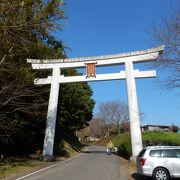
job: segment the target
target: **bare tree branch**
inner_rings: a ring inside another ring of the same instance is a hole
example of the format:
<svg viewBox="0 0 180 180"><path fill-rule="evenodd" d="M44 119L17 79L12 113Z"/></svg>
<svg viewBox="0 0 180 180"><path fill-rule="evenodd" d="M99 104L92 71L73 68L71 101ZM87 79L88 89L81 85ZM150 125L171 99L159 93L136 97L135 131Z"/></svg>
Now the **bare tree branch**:
<svg viewBox="0 0 180 180"><path fill-rule="evenodd" d="M104 121L106 125L110 125L112 127L110 128L115 130L115 129L119 131L120 129L120 125L124 123L129 121L128 109L127 105L123 102L119 101L111 101L113 102L109 102L101 103L99 107L99 111L96 116Z"/></svg>
<svg viewBox="0 0 180 180"><path fill-rule="evenodd" d="M162 70L168 70L169 75L165 81L165 84L167 88L176 88L180 87L180 1L178 1L177 6L173 11L171 15L168 17L163 18L161 24L159 25L154 25L151 31L151 34L154 41L158 44L164 44L165 46L165 50L158 60L154 62L154 65L158 67L162 67Z"/></svg>
<svg viewBox="0 0 180 180"><path fill-rule="evenodd" d="M4 62L8 54L10 54L13 48L13 46L9 49L8 53L6 53L3 57L0 62L0 65Z"/></svg>

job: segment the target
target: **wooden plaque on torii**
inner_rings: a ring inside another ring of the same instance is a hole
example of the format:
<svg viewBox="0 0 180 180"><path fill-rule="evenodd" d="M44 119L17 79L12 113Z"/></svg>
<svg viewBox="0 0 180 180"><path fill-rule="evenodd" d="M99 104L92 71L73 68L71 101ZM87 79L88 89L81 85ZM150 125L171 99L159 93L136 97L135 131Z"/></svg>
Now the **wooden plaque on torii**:
<svg viewBox="0 0 180 180"><path fill-rule="evenodd" d="M92 77L96 77L96 64L98 63L85 63L86 67L86 78Z"/></svg>

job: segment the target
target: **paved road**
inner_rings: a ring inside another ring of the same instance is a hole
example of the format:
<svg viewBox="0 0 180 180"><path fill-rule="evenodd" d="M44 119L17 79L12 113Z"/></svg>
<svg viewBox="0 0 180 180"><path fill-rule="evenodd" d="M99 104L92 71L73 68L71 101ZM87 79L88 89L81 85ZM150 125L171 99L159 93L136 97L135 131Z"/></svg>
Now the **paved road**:
<svg viewBox="0 0 180 180"><path fill-rule="evenodd" d="M105 149L106 148L95 146L89 146L87 152L80 156L67 162L59 164L53 167L43 171L36 173L33 175L23 178L25 180L126 180L127 178L126 172L120 172L120 164L119 158L112 154L113 155L107 155Z"/></svg>

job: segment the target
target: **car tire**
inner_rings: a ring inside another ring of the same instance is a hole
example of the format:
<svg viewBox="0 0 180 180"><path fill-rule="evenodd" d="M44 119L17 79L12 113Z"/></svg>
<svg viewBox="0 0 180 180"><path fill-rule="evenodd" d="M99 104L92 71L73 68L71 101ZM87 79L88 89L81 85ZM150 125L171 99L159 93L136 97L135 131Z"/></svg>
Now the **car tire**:
<svg viewBox="0 0 180 180"><path fill-rule="evenodd" d="M168 170L167 170L164 168L156 168L153 172L153 179L156 180L169 180L170 178L170 176Z"/></svg>

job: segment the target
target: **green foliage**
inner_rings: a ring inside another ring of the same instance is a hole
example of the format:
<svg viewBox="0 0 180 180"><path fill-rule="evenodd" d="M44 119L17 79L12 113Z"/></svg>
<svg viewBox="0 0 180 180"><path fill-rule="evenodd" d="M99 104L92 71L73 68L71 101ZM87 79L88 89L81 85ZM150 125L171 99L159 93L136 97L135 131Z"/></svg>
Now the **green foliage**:
<svg viewBox="0 0 180 180"><path fill-rule="evenodd" d="M0 126L0 136L2 137L0 140L0 152L5 154L16 153L28 153L38 149L42 149L44 134L49 93L49 86L38 87L33 84L34 77L43 77L49 75L49 72L32 72L30 65L27 65L26 58L30 57L42 59L43 58L65 58L64 47L61 41L55 39L52 35L52 31L59 29L61 21L64 19L64 13L63 8L64 4L62 0L7 0L2 0L0 3L0 39L1 37L0 46Z"/></svg>
<svg viewBox="0 0 180 180"><path fill-rule="evenodd" d="M94 101L91 97L93 93L90 87L87 83L69 83L67 84L62 84L60 87L59 97L58 110L58 114L56 126L55 145L55 154L66 154L66 151L63 151L65 148L63 141L64 140L70 144L73 149L78 151L81 147L76 136L74 134L75 131L84 128L88 121L92 120L92 113L94 106L95 102ZM76 70L72 69L69 69L62 72L65 76L71 75L71 76L75 75L79 75L79 74Z"/></svg>
<svg viewBox="0 0 180 180"><path fill-rule="evenodd" d="M79 142L78 138L75 134L75 132L66 126L62 128L58 122L57 121L56 128L55 142L54 147L54 155L58 156L62 156L69 157L72 153L80 151L83 147L81 143Z"/></svg>
<svg viewBox="0 0 180 180"><path fill-rule="evenodd" d="M95 103L93 99L91 99L91 97L93 93L90 87L87 83L67 83L69 84L65 84L61 85L60 90L60 94L59 111L60 109L59 118L60 126L65 129L67 128L73 130L77 130L82 129L85 124L92 119L92 111ZM79 75L76 70L70 69L64 72L65 75L71 75L71 76L75 75Z"/></svg>
<svg viewBox="0 0 180 180"><path fill-rule="evenodd" d="M41 147L43 139L43 134L45 126L46 113L47 107L49 88L45 87L40 88L40 87L34 85L33 82L34 75L31 70L27 64L20 63L17 61L13 61L9 62L7 61L2 64L0 68L0 122L0 135L6 137L4 140L0 141L1 153L15 153L15 151L22 152L26 150L28 152L35 148Z"/></svg>
<svg viewBox="0 0 180 180"><path fill-rule="evenodd" d="M169 132L165 132L153 131L151 132L143 132L142 136L143 140L143 144L146 146L148 145L147 142L148 140L149 145L175 145L180 146L180 133ZM124 134L120 134L114 137L113 137L112 141L114 146L118 147L118 154L125 157L130 157L132 153L131 146L130 133L122 133Z"/></svg>
<svg viewBox="0 0 180 180"><path fill-rule="evenodd" d="M114 147L117 147L118 149L118 154L122 156L127 158L128 156L129 158L132 153L132 149L131 144L130 134L126 132L127 133L118 134L120 135L115 136L112 140Z"/></svg>
<svg viewBox="0 0 180 180"><path fill-rule="evenodd" d="M180 133L168 132L161 132L157 131L153 131L151 132L144 132L143 135L143 142L146 143L148 141L153 144L162 145L178 145L179 147L180 143Z"/></svg>
<svg viewBox="0 0 180 180"><path fill-rule="evenodd" d="M43 161L33 160L28 159L24 158L25 159L20 159L16 158L18 159L5 159L0 161L0 179L4 179L10 177L8 176L13 175L17 173L24 173L26 171L33 170L35 168L44 167L48 165L48 163Z"/></svg>
<svg viewBox="0 0 180 180"><path fill-rule="evenodd" d="M0 97L1 95L0 104L0 127L6 135L11 136L17 134L18 131L22 132L22 130L26 125L31 129L30 122L32 122L32 127L39 126L39 121L43 129L45 125L46 114L49 92L49 87L38 87L33 85L34 77L42 77L48 73L40 72L34 73L26 62L26 57L39 58L64 58L64 47L61 41L55 39L51 34L52 31L60 28L60 20L64 19L63 2L62 0L19 0L2 0L0 3L0 40ZM38 132L42 132L42 130L38 130Z"/></svg>
<svg viewBox="0 0 180 180"><path fill-rule="evenodd" d="M32 152L38 149L42 149L46 119L47 108L48 104L50 86L35 86L33 82L35 78L44 78L51 74L51 71L34 72L26 62L26 58L31 58L44 59L48 58L52 59L57 58L65 58L65 48L61 40L57 40L52 34L52 32L61 29L61 23L64 18L64 12L63 8L64 4L62 0L2 0L0 3L0 40L0 110L0 134L3 138L0 141L0 153L25 153ZM60 86L60 93L58 119L56 137L66 138L66 134L60 134L61 131L68 130L72 133L77 129L81 129L92 117L92 110L94 106L94 102L91 98L92 94L91 88L85 83L78 83L74 84L66 84ZM77 71L72 69L70 70L64 70L63 75L78 75ZM60 139L56 138L57 144L60 143Z"/></svg>
<svg viewBox="0 0 180 180"><path fill-rule="evenodd" d="M41 86L41 87L33 85L34 75L28 67L22 66L16 62L9 63L5 62L1 67L0 76L1 97L0 102L0 135L7 135L6 139L0 142L1 147L0 152L3 153L11 153L16 152L20 153L33 151L36 149L42 149L46 119L47 108L48 106L49 92L50 86ZM92 111L94 106L94 102L91 98L92 94L91 88L85 83L75 83L73 84L68 84L62 85L60 89L59 110L59 117L57 123L59 125L58 127L62 129L56 132L71 130L73 132L78 129L81 129L92 117ZM78 74L75 70L66 70L63 74L69 75ZM47 73L43 73L41 74L37 74L36 76L43 76ZM56 139L58 144L61 141L60 137ZM61 138L62 140L66 135L65 133ZM60 136L58 133L56 136Z"/></svg>
<svg viewBox="0 0 180 180"><path fill-rule="evenodd" d="M51 32L61 28L60 22L64 19L64 12L63 8L64 4L62 0L23 0L25 1L19 0L0 0L0 7L1 10L0 15L0 40L1 38L0 45L0 60L5 54L9 54L12 56L22 56L23 54L30 55L28 57L36 57L37 53L43 56L43 52L45 52L45 57L47 52L42 50L45 48L48 50L45 45L47 45L52 48L55 47L60 49L61 53L65 50L61 42L55 40L51 33ZM13 47L11 53L8 51Z"/></svg>

